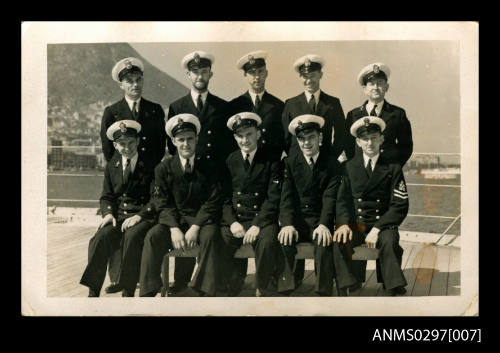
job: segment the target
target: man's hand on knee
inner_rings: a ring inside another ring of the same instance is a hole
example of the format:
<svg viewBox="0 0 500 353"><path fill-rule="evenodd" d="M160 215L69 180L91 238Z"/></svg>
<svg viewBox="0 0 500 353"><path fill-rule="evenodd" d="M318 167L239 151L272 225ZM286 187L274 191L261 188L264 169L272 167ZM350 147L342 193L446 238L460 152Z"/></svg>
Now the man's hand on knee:
<svg viewBox="0 0 500 353"><path fill-rule="evenodd" d="M188 230L185 235L185 237L187 244L188 248L192 248L197 245L198 236L199 234L200 226L193 224Z"/></svg>
<svg viewBox="0 0 500 353"><path fill-rule="evenodd" d="M294 237L295 237L296 241L298 241L298 233L294 226L284 226L280 231L278 235L278 239L282 245L292 245Z"/></svg>
<svg viewBox="0 0 500 353"><path fill-rule="evenodd" d="M257 238L260 232L260 228L254 225L252 225L247 231L244 236L243 240L243 244L252 244Z"/></svg>
<svg viewBox="0 0 500 353"><path fill-rule="evenodd" d="M369 248L375 248L377 242L380 229L373 227L368 234L365 239L365 242Z"/></svg>
<svg viewBox="0 0 500 353"><path fill-rule="evenodd" d="M184 235L180 229L176 227L172 228L170 228L172 243L175 249L181 249L185 250L186 246L185 238Z"/></svg>
<svg viewBox="0 0 500 353"><path fill-rule="evenodd" d="M318 245L326 246L330 246L332 242L332 238L331 234L329 230L325 225L321 224L313 231L313 242L317 236L318 240Z"/></svg>
<svg viewBox="0 0 500 353"><path fill-rule="evenodd" d="M230 227L230 230L234 237L237 238L243 238L245 235L245 231L243 226L238 222L233 222Z"/></svg>
<svg viewBox="0 0 500 353"><path fill-rule="evenodd" d="M352 240L353 233L351 229L348 225L343 225L339 227L339 228L335 230L333 237L333 241L335 242L342 243L340 242L346 243Z"/></svg>

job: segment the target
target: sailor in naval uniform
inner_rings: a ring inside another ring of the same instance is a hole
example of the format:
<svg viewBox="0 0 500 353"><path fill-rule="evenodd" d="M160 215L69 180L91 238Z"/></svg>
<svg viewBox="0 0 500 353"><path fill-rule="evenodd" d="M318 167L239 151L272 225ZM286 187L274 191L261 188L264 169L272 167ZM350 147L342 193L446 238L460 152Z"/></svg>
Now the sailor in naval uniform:
<svg viewBox="0 0 500 353"><path fill-rule="evenodd" d="M409 205L408 194L404 177L400 164L389 161L380 152L380 148L384 141L385 122L380 118L372 116L367 116L357 120L352 126L350 130L362 152L355 155L353 159L346 162L344 177L338 194L337 205L337 229L334 234L334 240L343 243L351 239L350 244L354 247L364 242L370 247L376 247L379 251L379 256L377 260L377 280L382 283L390 296L404 294L407 283L401 268L403 250L399 244L399 236L398 227L406 217ZM352 273L360 283L365 281L366 261L353 261Z"/></svg>

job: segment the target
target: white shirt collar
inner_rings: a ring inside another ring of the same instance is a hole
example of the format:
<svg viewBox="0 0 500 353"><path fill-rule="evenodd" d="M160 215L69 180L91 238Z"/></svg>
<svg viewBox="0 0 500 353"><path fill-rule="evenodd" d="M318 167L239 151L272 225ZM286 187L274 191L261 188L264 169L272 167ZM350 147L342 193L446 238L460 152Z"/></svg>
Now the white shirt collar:
<svg viewBox="0 0 500 353"><path fill-rule="evenodd" d="M136 164L138 159L138 153L136 153L131 159L131 171L132 173L135 169ZM123 170L125 170L127 162L127 158L122 155L122 166Z"/></svg>
<svg viewBox="0 0 500 353"><path fill-rule="evenodd" d="M183 171L185 170L185 165L187 161L188 160L184 158L179 155L179 156L181 163ZM191 170L193 170L194 166L195 159L195 155L193 153L193 156L189 158L190 163L191 167Z"/></svg>
<svg viewBox="0 0 500 353"><path fill-rule="evenodd" d="M368 162L369 159L373 160L372 161L371 163L372 167L372 171L374 170L377 162L380 155L380 153L373 157L369 157L363 153L364 165L366 169Z"/></svg>
<svg viewBox="0 0 500 353"><path fill-rule="evenodd" d="M314 163L316 163L318 158L319 158L319 151L316 155L312 156ZM309 161L311 157L307 157L304 153L304 157L307 163L309 164Z"/></svg>
<svg viewBox="0 0 500 353"><path fill-rule="evenodd" d="M315 104L317 105L319 101L319 98L321 90L319 88L317 91L312 94L310 92L306 91L305 92L306 98L308 103L310 100L312 95L314 95L315 99Z"/></svg>
<svg viewBox="0 0 500 353"><path fill-rule="evenodd" d="M375 110L377 116L379 116L383 106L385 102L385 100L381 101L383 102L377 103L377 106ZM367 111L369 115L370 113L373 108L375 104L369 101L368 102L366 105L366 111Z"/></svg>
<svg viewBox="0 0 500 353"><path fill-rule="evenodd" d="M252 164L252 162L256 153L258 148L255 149L255 150L249 153L249 163ZM243 160L245 160L247 153L248 152L242 152L244 151L240 150L242 154L243 158Z"/></svg>
<svg viewBox="0 0 500 353"><path fill-rule="evenodd" d="M248 91L251 97L253 103L255 106L256 96L259 96L261 102L262 100L262 98L265 92L265 90L262 92L258 94L254 93L250 90Z"/></svg>
<svg viewBox="0 0 500 353"><path fill-rule="evenodd" d="M201 94L196 91L193 89L191 89L190 92L191 96L195 106L196 106L198 97L200 94L202 99L203 104L205 104L208 94L208 90L202 93Z"/></svg>
<svg viewBox="0 0 500 353"><path fill-rule="evenodd" d="M140 101L141 101L141 97L139 97L136 101L132 100L126 96L125 95L125 99L128 105L130 110L132 111L133 106L134 102L137 102L137 110L138 112Z"/></svg>

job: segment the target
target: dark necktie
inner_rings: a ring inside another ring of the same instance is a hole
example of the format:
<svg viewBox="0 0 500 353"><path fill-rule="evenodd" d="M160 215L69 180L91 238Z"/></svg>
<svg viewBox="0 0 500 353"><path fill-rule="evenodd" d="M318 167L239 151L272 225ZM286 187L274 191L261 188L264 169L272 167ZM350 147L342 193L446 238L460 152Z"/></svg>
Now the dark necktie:
<svg viewBox="0 0 500 353"><path fill-rule="evenodd" d="M254 111L257 111L260 105L261 101L259 97L259 95L257 95L255 100Z"/></svg>
<svg viewBox="0 0 500 353"><path fill-rule="evenodd" d="M309 162L309 166L312 171L314 167L314 161L313 157L310 157Z"/></svg>
<svg viewBox="0 0 500 353"><path fill-rule="evenodd" d="M370 113L370 116L377 116L376 110L377 106L377 104L375 104Z"/></svg>
<svg viewBox="0 0 500 353"><path fill-rule="evenodd" d="M250 167L250 163L249 159L250 155L248 154L247 153L244 161L245 169L247 171L248 171Z"/></svg>
<svg viewBox="0 0 500 353"><path fill-rule="evenodd" d="M186 161L184 172L186 174L191 174L192 170L190 163L190 160L189 159L187 160Z"/></svg>
<svg viewBox="0 0 500 353"><path fill-rule="evenodd" d="M309 104L310 107L312 112L315 113L316 104L314 95L311 95L311 99L310 99L308 104Z"/></svg>
<svg viewBox="0 0 500 353"><path fill-rule="evenodd" d="M138 103L134 101L132 109L132 113L134 120L138 120L137 104Z"/></svg>
<svg viewBox="0 0 500 353"><path fill-rule="evenodd" d="M372 168L371 160L370 158L367 164L366 170L369 177L371 177L373 173Z"/></svg>
<svg viewBox="0 0 500 353"><path fill-rule="evenodd" d="M203 108L203 102L201 96L202 95L198 95L197 102L197 108L200 113L202 112Z"/></svg>
<svg viewBox="0 0 500 353"><path fill-rule="evenodd" d="M128 182L128 180L131 174L131 163L130 159L127 159L126 164L126 165L123 176L123 180L124 184L127 184Z"/></svg>

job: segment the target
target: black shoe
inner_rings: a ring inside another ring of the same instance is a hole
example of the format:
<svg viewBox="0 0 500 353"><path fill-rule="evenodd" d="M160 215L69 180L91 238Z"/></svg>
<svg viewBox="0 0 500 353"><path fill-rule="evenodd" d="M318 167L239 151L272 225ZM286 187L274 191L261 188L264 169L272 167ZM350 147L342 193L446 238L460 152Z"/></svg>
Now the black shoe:
<svg viewBox="0 0 500 353"><path fill-rule="evenodd" d="M406 289L402 286L401 286L394 288L387 291L390 296L404 295L406 293Z"/></svg>
<svg viewBox="0 0 500 353"><path fill-rule="evenodd" d="M303 280L301 279L299 280L295 280L295 290L296 290L302 286Z"/></svg>
<svg viewBox="0 0 500 353"><path fill-rule="evenodd" d="M337 293L339 297L344 297L348 296L348 289L346 288L337 288Z"/></svg>
<svg viewBox="0 0 500 353"><path fill-rule="evenodd" d="M187 283L179 282L174 282L174 284L167 289L167 295L171 295L174 294L179 293L187 289L188 287Z"/></svg>
<svg viewBox="0 0 500 353"><path fill-rule="evenodd" d="M230 282L232 283L228 284L228 296L233 297L235 297L239 295L243 288L245 280L245 277L238 277L238 278Z"/></svg>
<svg viewBox="0 0 500 353"><path fill-rule="evenodd" d="M362 287L362 283L359 283L359 282L355 284L348 287L349 296L352 292L353 293L361 289Z"/></svg>
<svg viewBox="0 0 500 353"><path fill-rule="evenodd" d="M331 293L327 294L329 293L319 292L318 291L318 295L322 297L329 296L331 296Z"/></svg>
<svg viewBox="0 0 500 353"><path fill-rule="evenodd" d="M109 294L116 293L122 291L123 289L121 285L117 283L110 283L112 284L105 288L105 292Z"/></svg>
<svg viewBox="0 0 500 353"><path fill-rule="evenodd" d="M88 297L99 297L99 293L91 289L89 289L89 293Z"/></svg>

